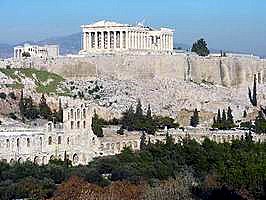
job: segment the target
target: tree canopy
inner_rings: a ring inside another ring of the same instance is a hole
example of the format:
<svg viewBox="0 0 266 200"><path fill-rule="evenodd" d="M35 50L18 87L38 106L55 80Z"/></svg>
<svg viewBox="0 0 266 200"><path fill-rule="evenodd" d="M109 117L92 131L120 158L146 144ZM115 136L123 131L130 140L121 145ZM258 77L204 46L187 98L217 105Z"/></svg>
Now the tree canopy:
<svg viewBox="0 0 266 200"><path fill-rule="evenodd" d="M200 39L193 44L191 51L196 53L200 56L205 56L209 55L210 52L207 46L207 45L206 41L202 38Z"/></svg>

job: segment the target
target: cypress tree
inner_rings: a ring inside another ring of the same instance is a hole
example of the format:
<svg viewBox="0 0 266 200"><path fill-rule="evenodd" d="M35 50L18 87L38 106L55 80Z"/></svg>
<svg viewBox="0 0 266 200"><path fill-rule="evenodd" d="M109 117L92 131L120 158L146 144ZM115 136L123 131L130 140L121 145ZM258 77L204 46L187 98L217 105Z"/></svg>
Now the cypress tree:
<svg viewBox="0 0 266 200"><path fill-rule="evenodd" d="M144 150L146 147L146 136L144 132L142 132L142 135L140 139L140 150Z"/></svg>
<svg viewBox="0 0 266 200"><path fill-rule="evenodd" d="M51 117L52 113L50 108L47 104L46 99L43 93L42 96L40 100L39 106L40 114L44 119L48 119L51 120Z"/></svg>
<svg viewBox="0 0 266 200"><path fill-rule="evenodd" d="M198 111L196 108L193 113L193 116L191 117L190 124L192 127L196 127L199 123L199 116Z"/></svg>
<svg viewBox="0 0 266 200"><path fill-rule="evenodd" d="M246 118L247 117L247 113L245 109L243 113L243 118Z"/></svg>
<svg viewBox="0 0 266 200"><path fill-rule="evenodd" d="M253 93L252 93L250 88L248 86L248 94L251 104L256 107L257 105L257 90L256 86L257 88L256 83L257 81L256 76L256 75L254 75L253 91Z"/></svg>
<svg viewBox="0 0 266 200"><path fill-rule="evenodd" d="M218 109L217 119L217 123L220 124L222 123L222 121L220 109Z"/></svg>
<svg viewBox="0 0 266 200"><path fill-rule="evenodd" d="M142 106L140 99L138 99L138 103L137 103L135 116L137 119L141 119L143 117L143 113Z"/></svg>
<svg viewBox="0 0 266 200"><path fill-rule="evenodd" d="M254 106L257 106L257 91L256 84L257 82L256 75L254 75L254 79L253 90L253 102Z"/></svg>
<svg viewBox="0 0 266 200"><path fill-rule="evenodd" d="M147 114L147 119L152 119L152 115L151 111L150 104L148 105Z"/></svg>

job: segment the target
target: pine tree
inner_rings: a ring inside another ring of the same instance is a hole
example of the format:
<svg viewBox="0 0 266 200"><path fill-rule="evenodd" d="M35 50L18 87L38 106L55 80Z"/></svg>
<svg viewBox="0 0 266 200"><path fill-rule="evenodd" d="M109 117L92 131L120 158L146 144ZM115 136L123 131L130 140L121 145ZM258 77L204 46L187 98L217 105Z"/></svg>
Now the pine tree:
<svg viewBox="0 0 266 200"><path fill-rule="evenodd" d="M193 116L191 116L190 125L193 127L197 127L197 126L199 123L199 116L198 111L196 108L193 113Z"/></svg>
<svg viewBox="0 0 266 200"><path fill-rule="evenodd" d="M209 55L210 52L207 46L207 45L206 41L202 38L201 39L194 43L192 47L191 51L196 53L201 56L205 56Z"/></svg>

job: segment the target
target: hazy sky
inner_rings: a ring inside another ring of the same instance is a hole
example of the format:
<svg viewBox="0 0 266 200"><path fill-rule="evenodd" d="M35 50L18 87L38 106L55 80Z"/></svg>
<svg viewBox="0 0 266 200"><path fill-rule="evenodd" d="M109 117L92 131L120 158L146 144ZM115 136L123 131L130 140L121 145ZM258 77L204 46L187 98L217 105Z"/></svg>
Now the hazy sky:
<svg viewBox="0 0 266 200"><path fill-rule="evenodd" d="M195 40L201 37L206 39L210 47L217 49L228 49L238 51L247 51L256 53L266 55L266 0L103 0L0 0L0 43L15 43L27 40L39 40L54 36L66 35L80 31L80 25L104 19L117 21L123 23L130 23L134 24L138 21L145 20L145 25L151 25L156 27L165 26L175 29L175 42L180 43L190 44Z"/></svg>

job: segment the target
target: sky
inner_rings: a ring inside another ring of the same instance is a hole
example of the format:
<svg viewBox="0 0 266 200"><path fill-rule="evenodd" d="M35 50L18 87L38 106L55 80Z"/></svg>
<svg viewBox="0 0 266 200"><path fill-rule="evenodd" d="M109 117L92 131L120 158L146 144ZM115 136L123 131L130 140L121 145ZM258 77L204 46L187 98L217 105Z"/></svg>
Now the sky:
<svg viewBox="0 0 266 200"><path fill-rule="evenodd" d="M13 44L25 41L40 40L56 36L62 36L80 32L80 25L92 23L99 20L111 20L123 23L135 24L137 22L144 20L145 24L155 27L159 27L163 26L175 29L175 42L191 45L196 40L202 37L207 41L209 47L219 50L226 50L248 52L260 55L266 55L266 0L0 0L0 43L4 43Z"/></svg>

